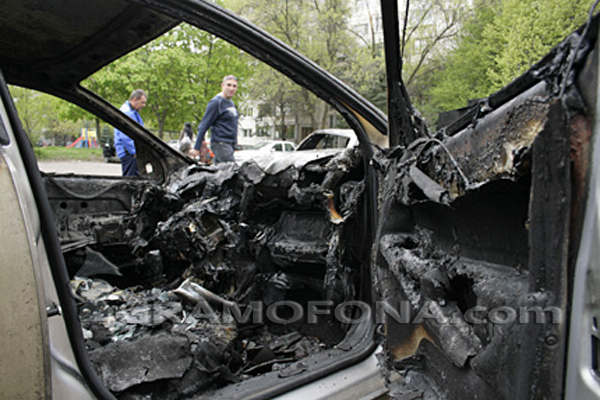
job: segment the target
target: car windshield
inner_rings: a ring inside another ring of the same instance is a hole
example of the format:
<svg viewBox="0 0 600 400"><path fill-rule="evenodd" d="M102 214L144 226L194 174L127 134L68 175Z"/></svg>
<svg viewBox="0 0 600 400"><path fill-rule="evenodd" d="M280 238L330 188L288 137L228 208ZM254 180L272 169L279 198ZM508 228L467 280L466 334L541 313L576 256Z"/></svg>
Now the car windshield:
<svg viewBox="0 0 600 400"><path fill-rule="evenodd" d="M251 148L255 150L261 149L264 149L270 146L272 144L269 142L261 142L256 144Z"/></svg>
<svg viewBox="0 0 600 400"><path fill-rule="evenodd" d="M327 149L346 148L350 139L348 137L331 134L315 134L312 138L308 140L298 150L315 149Z"/></svg>

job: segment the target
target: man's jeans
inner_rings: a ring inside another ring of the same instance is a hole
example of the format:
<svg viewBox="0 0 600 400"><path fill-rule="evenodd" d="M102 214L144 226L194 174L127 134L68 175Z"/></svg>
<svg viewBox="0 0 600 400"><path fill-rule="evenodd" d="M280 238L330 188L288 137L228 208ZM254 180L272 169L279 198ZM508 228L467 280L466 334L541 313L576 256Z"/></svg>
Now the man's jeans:
<svg viewBox="0 0 600 400"><path fill-rule="evenodd" d="M217 141L217 142L212 141L210 146L212 151L214 155L214 160L215 164L223 162L235 162L234 155L234 145L233 143Z"/></svg>

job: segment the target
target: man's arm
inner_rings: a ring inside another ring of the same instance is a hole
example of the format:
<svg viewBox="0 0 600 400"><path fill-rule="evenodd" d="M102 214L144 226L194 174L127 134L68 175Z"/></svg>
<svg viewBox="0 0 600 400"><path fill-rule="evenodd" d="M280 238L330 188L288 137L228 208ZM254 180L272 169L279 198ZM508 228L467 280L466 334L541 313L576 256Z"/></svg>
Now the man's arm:
<svg viewBox="0 0 600 400"><path fill-rule="evenodd" d="M206 133L216 120L218 116L218 107L216 101L211 100L208 104L206 110L205 114L200 123L198 129L196 141L194 145L194 150L200 150L202 142Z"/></svg>
<svg viewBox="0 0 600 400"><path fill-rule="evenodd" d="M114 144L115 148L119 153L119 146L126 150L128 154L135 155L136 153L134 140L129 137L125 134L119 130L115 128L114 133ZM118 153L119 158L123 156L122 152L120 155Z"/></svg>

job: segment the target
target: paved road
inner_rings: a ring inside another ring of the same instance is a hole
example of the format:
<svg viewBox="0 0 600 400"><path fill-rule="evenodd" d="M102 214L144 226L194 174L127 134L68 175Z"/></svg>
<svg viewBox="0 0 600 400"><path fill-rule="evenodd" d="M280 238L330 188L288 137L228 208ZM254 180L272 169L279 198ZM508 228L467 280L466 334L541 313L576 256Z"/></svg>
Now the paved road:
<svg viewBox="0 0 600 400"><path fill-rule="evenodd" d="M73 173L85 175L121 176L121 167L120 163L93 162L85 161L38 161L39 169L45 172L69 173Z"/></svg>

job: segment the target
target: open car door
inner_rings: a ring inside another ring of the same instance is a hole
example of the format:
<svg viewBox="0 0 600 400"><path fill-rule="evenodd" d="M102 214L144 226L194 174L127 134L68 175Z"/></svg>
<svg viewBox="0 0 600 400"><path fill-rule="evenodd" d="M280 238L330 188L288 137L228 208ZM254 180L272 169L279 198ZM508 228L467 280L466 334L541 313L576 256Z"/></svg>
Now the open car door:
<svg viewBox="0 0 600 400"><path fill-rule="evenodd" d="M380 215L374 250L373 276L376 288L376 315L386 347L388 364L402 375L390 393L398 398L417 392L424 398L465 399L598 398L598 299L597 295L598 201L597 113L598 101L598 18L590 18L587 24L553 49L544 59L503 89L478 102L452 124L437 132L429 132L418 124L401 81L396 2L382 1L385 28L389 94L389 142L397 145L375 159L380 171Z"/></svg>

